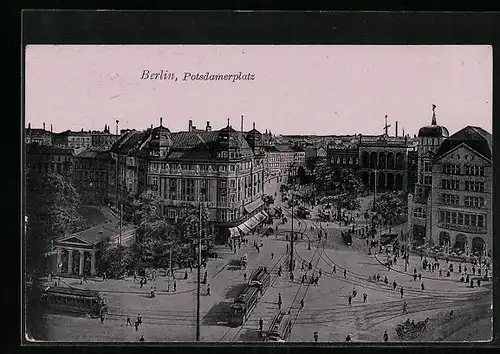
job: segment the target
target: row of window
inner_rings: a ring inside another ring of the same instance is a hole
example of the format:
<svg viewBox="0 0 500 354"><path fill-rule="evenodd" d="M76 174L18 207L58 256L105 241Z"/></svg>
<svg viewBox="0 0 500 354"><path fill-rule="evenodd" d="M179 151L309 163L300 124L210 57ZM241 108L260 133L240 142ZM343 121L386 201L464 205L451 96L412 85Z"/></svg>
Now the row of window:
<svg viewBox="0 0 500 354"><path fill-rule="evenodd" d="M464 165L464 175L479 176L484 176L484 166L474 165ZM461 173L461 166L460 164L456 164L446 163L448 164L443 164L443 173L447 174L460 175Z"/></svg>
<svg viewBox="0 0 500 354"><path fill-rule="evenodd" d="M476 181L465 181L464 186L464 190L467 191L484 192L484 182ZM460 188L460 182L459 180L451 179L442 179L442 186L441 184L442 189L455 190L459 190Z"/></svg>
<svg viewBox="0 0 500 354"><path fill-rule="evenodd" d="M342 159L339 157L334 158L334 157L330 159L330 163L335 164L341 164L345 165L347 164L351 165L355 162L357 164L359 164L359 158L356 158L355 160L351 157L348 159L345 157L342 158Z"/></svg>
<svg viewBox="0 0 500 354"><path fill-rule="evenodd" d="M460 174L461 166L460 164L456 164L446 163L442 165L442 170L444 174L449 174L458 175Z"/></svg>
<svg viewBox="0 0 500 354"><path fill-rule="evenodd" d="M414 211L414 217L421 218L426 218L426 211L425 209L421 207L416 207Z"/></svg>
<svg viewBox="0 0 500 354"><path fill-rule="evenodd" d="M470 214L459 212L452 212L448 211L440 210L440 217L439 221L454 225L459 225L476 227L481 228L486 228L486 224L485 219L483 215L475 214Z"/></svg>
<svg viewBox="0 0 500 354"><path fill-rule="evenodd" d="M426 176L420 175L419 179L419 183L421 184L428 185L428 186L432 185L432 176Z"/></svg>
<svg viewBox="0 0 500 354"><path fill-rule="evenodd" d="M448 194L442 194L441 197L441 201L443 204L452 205L459 205L459 199L460 199L458 195Z"/></svg>
<svg viewBox="0 0 500 354"><path fill-rule="evenodd" d="M196 171L198 167L200 171L208 171L210 168L213 172L218 170L222 172L233 172L239 168L243 169L247 169L251 167L252 163L250 162L245 162L240 164L222 165L212 165L204 164L200 165L184 164L174 164L170 165L170 167L168 163L151 163L151 170L166 170L170 168L175 170ZM255 159L255 165L260 166L260 161Z"/></svg>

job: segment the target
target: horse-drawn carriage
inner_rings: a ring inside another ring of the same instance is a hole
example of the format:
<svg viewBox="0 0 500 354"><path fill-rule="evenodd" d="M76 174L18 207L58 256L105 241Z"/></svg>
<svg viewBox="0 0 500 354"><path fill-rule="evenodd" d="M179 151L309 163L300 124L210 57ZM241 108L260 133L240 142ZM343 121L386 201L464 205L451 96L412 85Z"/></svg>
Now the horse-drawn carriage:
<svg viewBox="0 0 500 354"><path fill-rule="evenodd" d="M409 340L414 339L420 336L426 329L427 324L430 318L426 318L424 321L420 321L416 323L413 321L408 320L401 324L397 325L396 330L397 335L400 339Z"/></svg>

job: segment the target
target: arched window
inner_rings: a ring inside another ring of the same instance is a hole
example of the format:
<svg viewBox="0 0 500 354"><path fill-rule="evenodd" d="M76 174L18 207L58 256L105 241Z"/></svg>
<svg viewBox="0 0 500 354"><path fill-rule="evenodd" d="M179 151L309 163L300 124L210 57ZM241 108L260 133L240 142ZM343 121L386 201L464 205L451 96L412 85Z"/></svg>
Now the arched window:
<svg viewBox="0 0 500 354"><path fill-rule="evenodd" d="M353 163L353 159L351 156L349 159L349 164L352 165Z"/></svg>
<svg viewBox="0 0 500 354"><path fill-rule="evenodd" d="M345 165L347 161L345 157L344 156L343 160L342 160L344 165Z"/></svg>
<svg viewBox="0 0 500 354"><path fill-rule="evenodd" d="M340 157L337 157L336 163L339 164L340 164L340 160L341 162Z"/></svg>

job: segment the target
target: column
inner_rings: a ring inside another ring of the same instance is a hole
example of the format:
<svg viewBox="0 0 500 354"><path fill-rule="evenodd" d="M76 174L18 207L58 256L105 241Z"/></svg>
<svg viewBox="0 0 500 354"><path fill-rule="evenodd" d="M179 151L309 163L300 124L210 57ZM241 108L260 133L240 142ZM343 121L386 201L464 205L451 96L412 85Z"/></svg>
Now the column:
<svg viewBox="0 0 500 354"><path fill-rule="evenodd" d="M79 253L79 275L83 275L84 269L84 251L80 250Z"/></svg>
<svg viewBox="0 0 500 354"><path fill-rule="evenodd" d="M61 248L59 247L57 247L57 259L56 268L56 272L59 273L60 271L59 265L61 264L62 252Z"/></svg>
<svg viewBox="0 0 500 354"><path fill-rule="evenodd" d="M91 254L91 275L94 276L95 274L95 251L92 251Z"/></svg>
<svg viewBox="0 0 500 354"><path fill-rule="evenodd" d="M69 248L71 249L68 249L68 264L67 273L69 276L72 272L73 256L73 249Z"/></svg>

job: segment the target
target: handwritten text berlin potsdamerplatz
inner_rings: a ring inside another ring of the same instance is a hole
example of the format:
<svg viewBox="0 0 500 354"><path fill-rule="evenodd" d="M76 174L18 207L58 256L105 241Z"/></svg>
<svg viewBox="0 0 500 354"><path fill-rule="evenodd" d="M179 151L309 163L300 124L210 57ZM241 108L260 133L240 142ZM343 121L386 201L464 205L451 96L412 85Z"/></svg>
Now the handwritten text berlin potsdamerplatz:
<svg viewBox="0 0 500 354"><path fill-rule="evenodd" d="M199 73L183 72L180 82L196 82L219 81L233 82L246 81L255 81L255 74L251 73L247 73L245 74L241 72L228 74L229 73L210 73L212 72ZM141 80L148 81L164 81L177 82L179 78L176 73L170 72L167 70L152 71L144 69L140 78Z"/></svg>

